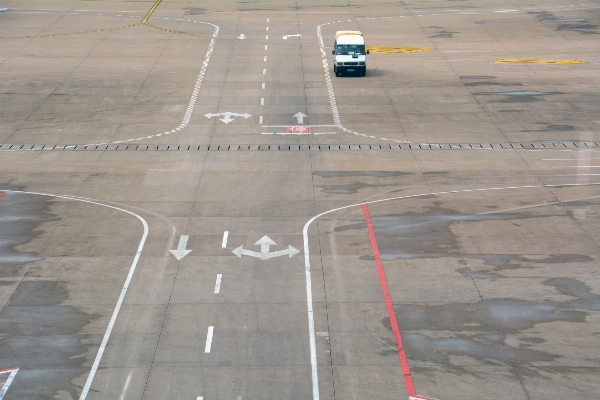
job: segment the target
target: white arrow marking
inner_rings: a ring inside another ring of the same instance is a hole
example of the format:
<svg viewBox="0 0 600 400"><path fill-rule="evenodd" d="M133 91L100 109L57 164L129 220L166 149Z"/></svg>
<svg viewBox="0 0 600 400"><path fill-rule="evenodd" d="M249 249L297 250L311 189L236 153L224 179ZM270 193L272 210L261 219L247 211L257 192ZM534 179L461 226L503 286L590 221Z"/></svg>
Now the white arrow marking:
<svg viewBox="0 0 600 400"><path fill-rule="evenodd" d="M246 119L253 116L247 113L242 114L230 112L226 112L224 113L218 113L214 114L210 113L203 115L206 117L210 119L210 118L220 116L224 116L224 118L219 119L226 124L227 124L234 120L230 117L232 116L236 116L243 117Z"/></svg>
<svg viewBox="0 0 600 400"><path fill-rule="evenodd" d="M178 245L177 250L168 250L177 258L175 259L180 260L189 254L193 250L186 250L186 248L189 236L187 235L182 235L180 238Z"/></svg>
<svg viewBox="0 0 600 400"><path fill-rule="evenodd" d="M243 40L247 38L243 33L238 37L237 37L238 39Z"/></svg>
<svg viewBox="0 0 600 400"><path fill-rule="evenodd" d="M277 244L271 239L265 235L258 241L254 245L261 245L261 251L259 252L249 250L245 249L241 246L232 251L236 255L240 258L244 255L259 258L262 260L267 260L271 258L287 255L291 258L292 257L300 252L299 250L295 248L290 245L287 250L281 250L273 252L269 252L270 246Z"/></svg>
<svg viewBox="0 0 600 400"><path fill-rule="evenodd" d="M291 35L283 36L283 40L287 40L288 37L300 37L303 35L299 34L293 34L295 35Z"/></svg>
<svg viewBox="0 0 600 400"><path fill-rule="evenodd" d="M302 124L304 123L303 119L308 116L302 113L303 112L299 112L292 116L296 118L297 118L297 122L298 124Z"/></svg>

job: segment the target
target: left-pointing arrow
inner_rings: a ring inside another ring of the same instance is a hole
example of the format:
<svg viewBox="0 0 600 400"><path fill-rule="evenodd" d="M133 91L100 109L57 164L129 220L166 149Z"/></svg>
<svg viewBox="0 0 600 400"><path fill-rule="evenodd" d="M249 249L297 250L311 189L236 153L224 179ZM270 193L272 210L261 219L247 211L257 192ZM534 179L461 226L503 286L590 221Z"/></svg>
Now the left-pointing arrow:
<svg viewBox="0 0 600 400"><path fill-rule="evenodd" d="M170 252L178 259L176 260L180 260L190 253L193 250L186 250L186 248L189 236L187 235L182 235L180 238L177 248L177 250L170 250Z"/></svg>

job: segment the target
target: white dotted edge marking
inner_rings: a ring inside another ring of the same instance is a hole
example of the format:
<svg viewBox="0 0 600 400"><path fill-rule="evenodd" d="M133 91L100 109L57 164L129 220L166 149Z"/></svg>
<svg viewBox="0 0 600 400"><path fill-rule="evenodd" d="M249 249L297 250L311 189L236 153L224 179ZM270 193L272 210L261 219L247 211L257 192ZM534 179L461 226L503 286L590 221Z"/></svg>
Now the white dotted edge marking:
<svg viewBox="0 0 600 400"><path fill-rule="evenodd" d="M209 63L210 57L213 51L219 31L220 27L211 23L199 21L189 21L214 26L214 31L199 74L195 84L193 92L181 124L176 128L166 132L160 133L154 135L146 136L124 140L100 143L81 145L82 146L92 146L116 144L148 139L177 132L184 128L188 125L192 115L201 85ZM77 146L68 146L65 148L72 148Z"/></svg>

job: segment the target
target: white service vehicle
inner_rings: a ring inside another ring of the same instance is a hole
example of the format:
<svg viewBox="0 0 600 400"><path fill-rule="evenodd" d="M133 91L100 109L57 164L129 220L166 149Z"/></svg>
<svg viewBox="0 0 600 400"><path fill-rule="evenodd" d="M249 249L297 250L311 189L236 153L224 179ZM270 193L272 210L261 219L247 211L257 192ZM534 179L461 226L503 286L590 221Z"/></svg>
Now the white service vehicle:
<svg viewBox="0 0 600 400"><path fill-rule="evenodd" d="M370 54L365 49L365 43L363 35L360 31L337 31L334 47L332 54L335 56L334 61L334 71L337 77L343 72L356 73L363 76L366 74L366 54Z"/></svg>

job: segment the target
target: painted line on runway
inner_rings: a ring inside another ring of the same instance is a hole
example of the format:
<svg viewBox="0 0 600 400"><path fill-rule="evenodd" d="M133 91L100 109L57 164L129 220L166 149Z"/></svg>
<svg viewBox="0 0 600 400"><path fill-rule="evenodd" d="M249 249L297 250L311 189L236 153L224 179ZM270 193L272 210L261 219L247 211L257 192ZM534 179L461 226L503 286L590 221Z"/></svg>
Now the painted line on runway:
<svg viewBox="0 0 600 400"><path fill-rule="evenodd" d="M229 231L224 231L224 233L222 243L222 248L226 248L228 239Z"/></svg>
<svg viewBox="0 0 600 400"><path fill-rule="evenodd" d="M209 326L207 334L205 349L204 353L210 353L211 349L212 342L214 329L214 326Z"/></svg>
<svg viewBox="0 0 600 400"><path fill-rule="evenodd" d="M214 31L206 53L198 76L191 96L188 105L186 112L180 125L172 130L157 134L124 140L84 145L82 146L94 146L116 144L142 140L172 134L170 133L175 133L183 129L189 124L197 99L198 94L212 54L220 28L219 26L207 22L195 21L203 24L214 26ZM66 146L72 148L76 146Z"/></svg>
<svg viewBox="0 0 600 400"><path fill-rule="evenodd" d="M10 373L2 388L0 390L0 400L2 400L12 383L14 379L20 368L21 367L18 366L14 367L0 370L0 375L7 373Z"/></svg>
<svg viewBox="0 0 600 400"><path fill-rule="evenodd" d="M307 221L303 228L303 237L305 270L307 310L310 353L313 400L319 400L318 373L318 361L316 351L316 337L314 325L314 316L312 296L312 285L308 229L313 222L322 216L331 213L355 207L361 207L365 204L372 204L400 200L413 199L451 194L489 191L498 190L507 190L530 189L572 187L599 186L600 183L586 183L582 184L533 185L485 188L435 192L416 194L376 200L339 207L317 214Z"/></svg>
<svg viewBox="0 0 600 400"><path fill-rule="evenodd" d="M219 294L220 292L220 287L222 278L222 274L218 274L217 277L215 285L215 289L214 292L215 294Z"/></svg>
<svg viewBox="0 0 600 400"><path fill-rule="evenodd" d="M127 379L124 386L119 400L125 400L128 389L131 381L132 374L131 371L128 375Z"/></svg>
<svg viewBox="0 0 600 400"><path fill-rule="evenodd" d="M363 210L377 267L383 294L390 321L391 327L396 341L399 359L403 373L406 388L409 398L426 398L417 396L406 353L393 303L383 263L381 257L367 203L362 203Z"/></svg>
<svg viewBox="0 0 600 400"><path fill-rule="evenodd" d="M149 233L149 228L145 219L139 215L128 210L105 204L85 198L76 196L60 195L37 192L32 192L9 190L5 192L29 194L53 197L78 201L101 206L112 209L124 212L137 218L142 223L144 231L124 284L109 323L104 335L93 364L81 394L78 400L85 400L89 391L110 337L134 273Z"/></svg>

